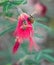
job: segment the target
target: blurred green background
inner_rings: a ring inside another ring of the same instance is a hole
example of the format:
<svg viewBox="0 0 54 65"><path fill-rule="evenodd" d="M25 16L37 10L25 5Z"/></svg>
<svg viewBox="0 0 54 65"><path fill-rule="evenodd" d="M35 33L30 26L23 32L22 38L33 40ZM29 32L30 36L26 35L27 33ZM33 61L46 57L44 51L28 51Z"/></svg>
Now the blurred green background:
<svg viewBox="0 0 54 65"><path fill-rule="evenodd" d="M9 14L5 14L4 13L2 9L3 9L1 5L0 7L0 65L6 65L11 64L9 65L14 65L14 63L15 63L21 59L28 55L31 55L27 57L29 58L27 59L26 60L21 62L19 65L40 65L36 62L36 58L38 54L38 53L34 51L31 53L28 51L28 41L25 41L24 44L20 45L22 46L20 47L18 52L16 52L18 53L14 55L13 53L12 55L12 48L14 44L14 39L13 34L12 34L17 24L17 21L13 21L15 22L9 20L5 18L5 15L10 16L11 17L10 13L13 14L13 17L16 18L18 17L19 13L18 13L16 8L14 6L13 9L11 9ZM49 48L54 50L54 0L41 0L39 1L46 5L47 9L48 8L46 16L46 19L45 17L41 19L44 21L47 19L47 22L40 22L40 23L44 24L48 26L52 29L52 33L51 31L50 33L44 30L42 32L41 30L41 35L43 33L43 35L45 35L47 39L46 38L45 42L41 42L45 44L41 44L41 43L37 41L37 44L38 42L40 46L44 48L41 50ZM45 60L41 62L41 65L54 65L54 63L50 63L47 61ZM36 25L34 23L34 28L35 28L39 29L40 28L36 26L38 26L37 22ZM49 54L52 55L54 58L54 53L51 53L53 54ZM42 38L40 36L36 35L36 36ZM35 20L38 22L39 23L39 20ZM44 31L46 32L45 34ZM52 61L54 62L54 60Z"/></svg>

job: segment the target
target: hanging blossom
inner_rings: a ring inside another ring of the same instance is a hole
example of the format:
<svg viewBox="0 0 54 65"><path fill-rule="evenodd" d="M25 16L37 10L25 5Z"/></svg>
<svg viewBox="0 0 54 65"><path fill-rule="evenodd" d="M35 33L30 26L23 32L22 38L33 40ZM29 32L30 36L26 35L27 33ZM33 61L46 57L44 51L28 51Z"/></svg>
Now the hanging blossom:
<svg viewBox="0 0 54 65"><path fill-rule="evenodd" d="M35 42L33 38L34 32L32 24L34 22L32 16L27 15L29 14L23 13L18 17L18 21L17 26L14 32L14 36L16 37L15 43L13 47L13 53L17 53L16 52L19 48L21 44L22 44L24 40L28 39L29 43L29 50L32 51L33 46L35 50L38 51L39 49L39 47Z"/></svg>
<svg viewBox="0 0 54 65"><path fill-rule="evenodd" d="M45 16L46 14L47 8L44 4L37 2L35 5L35 9L36 13L42 16Z"/></svg>

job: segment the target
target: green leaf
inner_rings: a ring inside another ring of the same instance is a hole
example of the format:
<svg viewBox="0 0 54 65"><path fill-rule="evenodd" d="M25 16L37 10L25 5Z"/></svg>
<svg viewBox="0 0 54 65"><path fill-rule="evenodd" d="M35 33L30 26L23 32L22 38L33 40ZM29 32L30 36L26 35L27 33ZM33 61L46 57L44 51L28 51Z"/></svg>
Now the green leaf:
<svg viewBox="0 0 54 65"><path fill-rule="evenodd" d="M10 0L1 0L0 5L1 6L5 6L3 5L9 1Z"/></svg>
<svg viewBox="0 0 54 65"><path fill-rule="evenodd" d="M8 12L10 13L5 13L6 16L11 17L13 16L13 13Z"/></svg>
<svg viewBox="0 0 54 65"><path fill-rule="evenodd" d="M51 56L47 54L43 54L43 58L48 61L51 62L53 62L54 64L54 57Z"/></svg>
<svg viewBox="0 0 54 65"><path fill-rule="evenodd" d="M12 3L16 5L20 5L22 3L24 3L22 2L26 0L13 0Z"/></svg>
<svg viewBox="0 0 54 65"><path fill-rule="evenodd" d="M44 53L53 53L54 51L54 50L50 49L45 49L41 51Z"/></svg>
<svg viewBox="0 0 54 65"><path fill-rule="evenodd" d="M14 5L10 2L8 2L4 4L3 8L3 12L8 13L8 11L14 7Z"/></svg>
<svg viewBox="0 0 54 65"><path fill-rule="evenodd" d="M8 0L0 0L0 4L6 2L10 0Z"/></svg>
<svg viewBox="0 0 54 65"><path fill-rule="evenodd" d="M40 50L37 55L35 61L36 59L37 64L38 62L39 64L42 57L42 52Z"/></svg>

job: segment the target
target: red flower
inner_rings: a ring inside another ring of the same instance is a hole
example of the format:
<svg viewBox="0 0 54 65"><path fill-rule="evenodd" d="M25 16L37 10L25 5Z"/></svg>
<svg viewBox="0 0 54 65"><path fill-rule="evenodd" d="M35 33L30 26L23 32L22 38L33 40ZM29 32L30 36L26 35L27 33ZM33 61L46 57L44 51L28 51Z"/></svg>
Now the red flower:
<svg viewBox="0 0 54 65"><path fill-rule="evenodd" d="M24 13L20 15L18 19L18 23L16 29L14 33L15 37L17 37L16 43L13 48L13 53L15 53L19 47L23 40L28 39L29 39L30 42L29 49L32 50L32 46L34 46L35 50L38 50L40 48L38 46L34 41L32 37L34 32L33 29L32 24L30 20L30 19L27 18L31 17L25 13Z"/></svg>

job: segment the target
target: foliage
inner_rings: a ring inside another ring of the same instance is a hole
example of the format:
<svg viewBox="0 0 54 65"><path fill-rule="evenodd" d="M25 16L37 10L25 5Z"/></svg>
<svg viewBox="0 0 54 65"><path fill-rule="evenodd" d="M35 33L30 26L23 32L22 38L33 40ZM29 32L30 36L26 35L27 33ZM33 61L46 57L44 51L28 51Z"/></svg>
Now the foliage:
<svg viewBox="0 0 54 65"><path fill-rule="evenodd" d="M24 44L22 44L19 50L16 54L17 55L13 55L12 53L12 56L14 59L15 60L17 61L15 62L20 61L21 64L24 65L40 65L41 63L42 58L43 59L49 61L49 62L53 62L54 64L54 56L52 55L54 52L54 50L48 49L41 50L37 52L36 51L30 52L29 52L27 48L28 44L28 42L24 42ZM13 8L14 8L22 4L25 4L26 2L26 0L0 0L0 4L3 8L3 12L1 15L4 16L2 15L3 13L5 16L12 17L13 15L13 13L9 11L12 10L13 12ZM7 33L14 31L15 28L17 24L17 21L14 21L14 22L4 19L0 19L0 36L2 36ZM49 21L49 19L45 17L41 18L36 19L34 25L33 23L34 28L38 26L41 26L39 27L43 28L49 32L52 32L51 28L50 28L47 26L41 23L39 23L39 21L42 22L41 21L45 22ZM3 55L1 56L5 55L5 56L8 60L3 62L5 63L4 64L11 65L12 65L12 64L10 60L11 60L11 54L9 54L10 52L8 54L8 51L10 51L12 50L7 50L7 52L1 52L0 51L0 56ZM9 49L11 49L10 46L12 47L12 45L13 45L14 41L13 37L10 37L11 43L10 41L11 46L10 44ZM43 38L43 36L38 34L35 34L35 36L39 38ZM10 62L11 63L11 64L6 64L8 63ZM7 40L7 42L8 42L8 41ZM25 45L25 43L26 43L26 44ZM6 63L5 62L8 62Z"/></svg>
<svg viewBox="0 0 54 65"><path fill-rule="evenodd" d="M3 13L7 13L11 10L9 9L13 9L16 5L17 6L21 4L23 4L27 1L25 0L9 0L11 1L7 0L0 0L0 5L3 6Z"/></svg>
<svg viewBox="0 0 54 65"><path fill-rule="evenodd" d="M42 59L46 60L50 62L53 62L54 64L54 57L51 55L54 51L50 49L43 49L45 50L40 50L42 51L37 52L34 54L32 54L34 53L30 54L29 58L25 60L25 63L29 65L33 65L31 64L37 65L35 64L40 65L41 65L41 61ZM33 57L32 58L32 56L33 56ZM34 56L35 56L35 57L34 58Z"/></svg>
<svg viewBox="0 0 54 65"><path fill-rule="evenodd" d="M15 28L16 27L16 23L14 21L13 23L7 20L4 20L0 19L1 20L0 23L0 29L1 27L0 32L0 36L8 32L12 32Z"/></svg>
<svg viewBox="0 0 54 65"><path fill-rule="evenodd" d="M19 63L19 65L21 64L21 65L25 65L26 64L26 65L41 65L41 60L43 60L43 59L47 61L52 62L54 63L54 56L51 55L54 51L50 49L45 49L38 52L32 52L32 53L30 53L30 54L26 53L26 52L23 51L22 56L20 56L22 54L18 53L19 57L18 57L18 61L17 62ZM24 54L25 52L26 54ZM20 57L22 57L20 58ZM21 49L22 50L22 49ZM19 54L20 54L20 55ZM24 55L23 54L24 54Z"/></svg>

